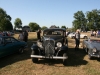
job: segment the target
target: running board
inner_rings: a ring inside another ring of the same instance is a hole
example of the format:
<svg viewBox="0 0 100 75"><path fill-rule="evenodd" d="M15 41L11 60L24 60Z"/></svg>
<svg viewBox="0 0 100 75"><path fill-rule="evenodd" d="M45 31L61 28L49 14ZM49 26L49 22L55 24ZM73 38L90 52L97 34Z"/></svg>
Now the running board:
<svg viewBox="0 0 100 75"><path fill-rule="evenodd" d="M51 57L53 56L49 57L48 57L37 55L31 55L31 57L36 58L42 58L53 59L68 59L68 57L63 57L55 56Z"/></svg>

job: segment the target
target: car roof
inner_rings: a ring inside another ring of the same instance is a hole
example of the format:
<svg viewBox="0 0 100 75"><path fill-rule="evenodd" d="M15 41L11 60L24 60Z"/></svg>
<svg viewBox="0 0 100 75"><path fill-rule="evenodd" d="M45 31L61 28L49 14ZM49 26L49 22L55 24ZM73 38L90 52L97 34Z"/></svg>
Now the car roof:
<svg viewBox="0 0 100 75"><path fill-rule="evenodd" d="M62 28L50 28L48 29L43 30L45 31L49 31L52 30L50 31L55 30L62 30L66 32L66 29Z"/></svg>

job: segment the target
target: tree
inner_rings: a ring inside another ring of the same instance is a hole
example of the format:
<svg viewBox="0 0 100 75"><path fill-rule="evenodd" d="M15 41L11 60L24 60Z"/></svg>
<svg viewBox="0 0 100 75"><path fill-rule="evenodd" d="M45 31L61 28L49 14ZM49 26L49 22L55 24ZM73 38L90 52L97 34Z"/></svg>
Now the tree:
<svg viewBox="0 0 100 75"><path fill-rule="evenodd" d="M6 11L1 8L0 9L0 30L3 31L13 30L13 27L11 21L10 23L11 19L10 14L9 16L6 12Z"/></svg>
<svg viewBox="0 0 100 75"><path fill-rule="evenodd" d="M63 25L63 26L60 27L66 29L66 28L67 27Z"/></svg>
<svg viewBox="0 0 100 75"><path fill-rule="evenodd" d="M50 28L58 28L60 26L52 25L51 24Z"/></svg>
<svg viewBox="0 0 100 75"><path fill-rule="evenodd" d="M81 11L76 11L78 12L74 13L74 16L75 20L71 23L73 23L73 27L76 29L80 29L85 30L87 21L83 12Z"/></svg>
<svg viewBox="0 0 100 75"><path fill-rule="evenodd" d="M94 30L98 28L100 28L100 10L95 9L91 11L87 11L86 13L86 17L88 21L87 23L87 27L90 29L94 29Z"/></svg>
<svg viewBox="0 0 100 75"><path fill-rule="evenodd" d="M88 30L92 30L90 29L95 30L100 29L100 10L94 9L90 11L89 11L86 12L86 15L83 15L85 14L81 11L77 11L79 12L74 13L74 18L76 19L72 22L73 24L73 29L75 30L81 28L83 30L87 31Z"/></svg>
<svg viewBox="0 0 100 75"><path fill-rule="evenodd" d="M30 27L32 31L36 31L36 30L40 29L40 27L37 23L33 22L31 22L29 23L29 27Z"/></svg>
<svg viewBox="0 0 100 75"><path fill-rule="evenodd" d="M41 29L43 30L48 28L46 26L42 26Z"/></svg>
<svg viewBox="0 0 100 75"><path fill-rule="evenodd" d="M15 25L15 29L18 28L22 28L22 22L20 18L16 18L14 24Z"/></svg>

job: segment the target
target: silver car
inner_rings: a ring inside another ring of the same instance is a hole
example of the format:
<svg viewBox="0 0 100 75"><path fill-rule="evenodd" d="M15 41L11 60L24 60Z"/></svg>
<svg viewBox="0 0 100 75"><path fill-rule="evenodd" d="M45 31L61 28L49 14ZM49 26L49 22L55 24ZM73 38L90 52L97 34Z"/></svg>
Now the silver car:
<svg viewBox="0 0 100 75"><path fill-rule="evenodd" d="M68 37L74 39L75 35L75 32L73 32L69 34ZM84 34L80 34L80 38L85 39L87 39L88 36Z"/></svg>
<svg viewBox="0 0 100 75"><path fill-rule="evenodd" d="M93 58L91 57L96 57L100 58L100 40L94 39L86 39L88 40L83 40L83 49L87 54L88 52L89 59Z"/></svg>

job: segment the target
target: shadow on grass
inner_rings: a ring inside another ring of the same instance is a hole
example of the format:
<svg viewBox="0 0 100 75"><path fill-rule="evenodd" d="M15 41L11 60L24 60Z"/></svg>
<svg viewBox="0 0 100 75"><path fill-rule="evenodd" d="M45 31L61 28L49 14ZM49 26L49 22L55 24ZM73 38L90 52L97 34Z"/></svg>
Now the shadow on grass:
<svg viewBox="0 0 100 75"><path fill-rule="evenodd" d="M8 65L10 65L16 62L26 60L32 58L30 57L31 51L31 47L33 43L36 43L34 42L38 39L31 39L29 40L28 41L28 48L26 48L23 54L21 54L15 53L4 57L0 58L0 68L2 68Z"/></svg>
<svg viewBox="0 0 100 75"><path fill-rule="evenodd" d="M67 67L69 66L73 66L77 67L75 66L86 65L88 63L85 59L84 61L84 56L86 55L82 49L78 50L80 51L75 51L74 48L69 48L69 52L68 56L69 58L67 60ZM38 60L40 61L36 64L45 64L43 65L48 64L50 67L50 65L53 66L54 65L55 67L55 64L63 64L63 61L58 59L59 60L53 60L49 59L51 60L45 59L41 59L43 60ZM57 67L57 66L56 65L56 67ZM58 67L59 67L59 66L58 65ZM60 65L60 67L61 67L61 66Z"/></svg>

